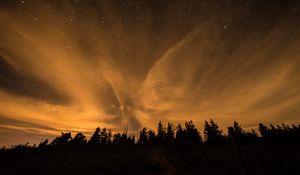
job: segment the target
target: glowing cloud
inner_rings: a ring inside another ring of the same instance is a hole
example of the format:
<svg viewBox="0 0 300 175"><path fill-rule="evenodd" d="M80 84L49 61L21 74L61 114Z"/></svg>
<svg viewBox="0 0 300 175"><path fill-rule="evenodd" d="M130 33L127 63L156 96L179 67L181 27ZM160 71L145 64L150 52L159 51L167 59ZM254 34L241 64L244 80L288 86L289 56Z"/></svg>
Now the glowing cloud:
<svg viewBox="0 0 300 175"><path fill-rule="evenodd" d="M182 5L180 1L172 3L154 3L129 2L117 3L111 1L97 2L99 1L34 2L24 2L2 3L0 10L0 69L0 108L0 144L20 143L22 132L29 133L25 139L37 143L41 138L56 135L61 131L80 131L88 134L98 126L122 130L127 126L132 133L144 126L153 128L159 120L178 122L192 119L200 128L204 120L214 118L223 126L230 125L233 120L238 120L245 126L250 127L256 125L258 121L283 122L294 122L299 120L300 106L300 56L299 5L281 3L277 10L264 4L248 5L242 3L232 4L221 4L208 1L196 1L187 6ZM7 134L13 135L8 138Z"/></svg>

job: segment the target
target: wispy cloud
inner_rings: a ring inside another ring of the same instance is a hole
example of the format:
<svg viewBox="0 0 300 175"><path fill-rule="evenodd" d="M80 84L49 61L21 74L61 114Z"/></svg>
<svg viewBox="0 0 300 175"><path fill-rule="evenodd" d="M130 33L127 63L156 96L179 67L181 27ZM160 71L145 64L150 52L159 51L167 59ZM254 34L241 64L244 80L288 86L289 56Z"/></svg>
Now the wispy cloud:
<svg viewBox="0 0 300 175"><path fill-rule="evenodd" d="M221 4L208 1L195 1L192 6L183 6L179 0L173 3L149 4L124 2L125 6L109 1L104 3L80 2L70 2L62 3L56 2L30 3L25 4L11 3L2 3L0 15L0 60L0 98L1 114L0 123L3 132L6 128L16 135L22 130L33 132L41 131L50 135L63 130L90 132L97 126L121 130L128 126L133 132L143 126L154 128L158 120L179 122L192 118L200 127L203 121L214 117L223 127L230 124L236 119L246 126L254 126L258 121L273 122L296 122L299 118L300 90L299 29L299 6L283 3L277 8L263 4L246 5L241 2L234 4Z"/></svg>

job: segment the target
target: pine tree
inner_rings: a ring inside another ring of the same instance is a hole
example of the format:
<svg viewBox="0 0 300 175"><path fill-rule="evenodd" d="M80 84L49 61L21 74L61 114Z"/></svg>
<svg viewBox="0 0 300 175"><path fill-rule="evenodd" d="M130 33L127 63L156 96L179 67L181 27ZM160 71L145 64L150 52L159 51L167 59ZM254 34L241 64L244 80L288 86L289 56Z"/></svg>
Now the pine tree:
<svg viewBox="0 0 300 175"><path fill-rule="evenodd" d="M167 126L166 139L166 143L171 144L174 142L174 129L172 124L170 123L169 122Z"/></svg>
<svg viewBox="0 0 300 175"><path fill-rule="evenodd" d="M189 143L194 144L198 144L202 143L202 139L197 129L193 123L192 121L188 121L190 122L185 122L186 130L189 140Z"/></svg>
<svg viewBox="0 0 300 175"><path fill-rule="evenodd" d="M176 132L175 143L180 145L185 143L185 131L182 127L181 124L177 124L179 125L176 127Z"/></svg>
<svg viewBox="0 0 300 175"><path fill-rule="evenodd" d="M147 130L148 129L144 128L140 131L139 135L138 144L147 144L148 142Z"/></svg>
<svg viewBox="0 0 300 175"><path fill-rule="evenodd" d="M165 139L166 135L165 129L160 120L158 124L157 135L157 143L160 144L164 144L165 143Z"/></svg>
<svg viewBox="0 0 300 175"><path fill-rule="evenodd" d="M148 137L149 143L150 144L156 144L157 142L156 143L156 138L155 131L151 130L149 130L148 135L149 139Z"/></svg>
<svg viewBox="0 0 300 175"><path fill-rule="evenodd" d="M53 146L60 146L67 145L70 141L72 139L71 134L70 132L67 133L63 133L62 131L61 136L56 137L51 143L50 145Z"/></svg>
<svg viewBox="0 0 300 175"><path fill-rule="evenodd" d="M209 144L223 143L225 142L225 138L222 134L223 131L220 128L219 130L219 126L211 119L209 123L206 120L205 123L205 127L204 132L205 138L205 142Z"/></svg>
<svg viewBox="0 0 300 175"><path fill-rule="evenodd" d="M72 143L70 144L77 145L83 145L87 143L86 137L81 133L77 133L74 138L70 141Z"/></svg>
<svg viewBox="0 0 300 175"><path fill-rule="evenodd" d="M88 142L88 144L95 145L100 144L100 131L101 131L99 127L98 126L92 136Z"/></svg>

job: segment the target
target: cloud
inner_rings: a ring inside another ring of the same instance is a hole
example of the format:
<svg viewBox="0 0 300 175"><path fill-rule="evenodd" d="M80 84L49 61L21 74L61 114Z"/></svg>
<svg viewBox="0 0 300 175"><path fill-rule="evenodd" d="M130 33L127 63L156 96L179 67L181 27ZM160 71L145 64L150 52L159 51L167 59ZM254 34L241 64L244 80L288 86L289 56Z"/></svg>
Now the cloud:
<svg viewBox="0 0 300 175"><path fill-rule="evenodd" d="M43 129L45 130L58 131L54 128L50 128L52 127L45 126L41 124L38 124L24 121L12 119L8 117L4 117L0 116L0 122L3 127L3 125L6 126L17 126L27 128Z"/></svg>
<svg viewBox="0 0 300 175"><path fill-rule="evenodd" d="M40 130L26 131L14 128L12 128L4 127L0 126L0 139L1 137L0 145L3 146L8 146L20 144L24 144L28 142L30 144L37 144L41 141L47 139L51 139L55 138L55 135L53 135L45 133L41 133Z"/></svg>
<svg viewBox="0 0 300 175"><path fill-rule="evenodd" d="M52 88L49 84L49 83L44 80L35 78L31 76L26 76L26 74L21 72L19 72L6 62L4 58L0 58L0 78L1 82L0 87L5 90L9 92L17 94L21 96L27 96L46 100L51 103L68 103L68 98L56 90Z"/></svg>

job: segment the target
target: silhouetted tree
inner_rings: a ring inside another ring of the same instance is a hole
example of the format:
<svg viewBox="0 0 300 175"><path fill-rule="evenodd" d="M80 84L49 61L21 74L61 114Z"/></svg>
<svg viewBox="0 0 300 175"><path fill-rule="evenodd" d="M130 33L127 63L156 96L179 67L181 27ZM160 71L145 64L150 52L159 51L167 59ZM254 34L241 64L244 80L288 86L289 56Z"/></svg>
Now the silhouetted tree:
<svg viewBox="0 0 300 175"><path fill-rule="evenodd" d="M62 146L67 145L72 138L71 139L71 134L70 132L66 133L63 133L62 131L61 136L56 137L51 143L50 145L53 146Z"/></svg>
<svg viewBox="0 0 300 175"><path fill-rule="evenodd" d="M225 137L222 134L223 131L220 128L219 130L219 126L211 119L209 123L206 120L205 123L204 133L205 137L205 143L212 144L225 143L226 141Z"/></svg>
<svg viewBox="0 0 300 175"><path fill-rule="evenodd" d="M99 127L98 126L92 136L88 142L88 144L95 145L100 144L100 131L101 131Z"/></svg>
<svg viewBox="0 0 300 175"><path fill-rule="evenodd" d="M111 129L108 129L107 134L107 144L111 144L112 142L112 133Z"/></svg>
<svg viewBox="0 0 300 175"><path fill-rule="evenodd" d="M235 120L234 122L234 126L233 124L234 131L236 134L241 135L245 133L245 132L241 127Z"/></svg>
<svg viewBox="0 0 300 175"><path fill-rule="evenodd" d="M43 140L39 143L38 148L41 149L45 149L49 146L48 143L49 140L47 139L45 140L43 142Z"/></svg>
<svg viewBox="0 0 300 175"><path fill-rule="evenodd" d="M256 143L258 142L258 136L257 134L253 129L252 132L247 132L244 130L242 128L236 121L234 121L233 128L234 136L235 138L237 143L243 144L247 144Z"/></svg>
<svg viewBox="0 0 300 175"><path fill-rule="evenodd" d="M123 133L121 136L121 141L123 144L127 144L128 140L128 137L126 133Z"/></svg>
<svg viewBox="0 0 300 175"><path fill-rule="evenodd" d="M17 152L26 152L31 151L32 147L28 144L30 143L28 142L24 144L20 144L11 146L11 148L10 149Z"/></svg>
<svg viewBox="0 0 300 175"><path fill-rule="evenodd" d="M276 130L275 132L276 128L272 125L271 126L270 124L271 128L261 123L259 123L259 127L258 128L260 133L262 137L262 141L265 143L274 143L276 140L275 136Z"/></svg>
<svg viewBox="0 0 300 175"><path fill-rule="evenodd" d="M187 139L187 134L185 129L183 128L182 128L181 124L177 124L179 125L176 127L176 132L175 143L181 145L185 143L186 143Z"/></svg>
<svg viewBox="0 0 300 175"><path fill-rule="evenodd" d="M135 144L135 137L133 134L132 136L128 136L127 138L127 142L125 143L130 144Z"/></svg>
<svg viewBox="0 0 300 175"><path fill-rule="evenodd" d="M148 133L148 138L149 144L156 144L157 142L156 143L156 138L155 131L151 130L149 130Z"/></svg>
<svg viewBox="0 0 300 175"><path fill-rule="evenodd" d="M187 134L189 139L188 139L191 144L198 144L202 143L202 139L197 129L193 123L192 121L188 121L190 122L185 122L185 126Z"/></svg>
<svg viewBox="0 0 300 175"><path fill-rule="evenodd" d="M288 127L290 126L284 124L275 126L271 124L270 127L265 126L264 124L260 123L259 126L259 130L262 137L263 142L266 143L300 143L300 134L299 129L300 131L300 126L292 125L292 127Z"/></svg>
<svg viewBox="0 0 300 175"><path fill-rule="evenodd" d="M262 137L268 137L268 127L261 123L259 123L259 125L258 129Z"/></svg>
<svg viewBox="0 0 300 175"><path fill-rule="evenodd" d="M169 144L173 144L174 140L174 131L173 124L169 123L168 123L167 127L166 136L165 135L166 141L165 142Z"/></svg>
<svg viewBox="0 0 300 175"><path fill-rule="evenodd" d="M112 136L111 131L110 129L106 129L105 126L100 133L100 144L108 144L112 143Z"/></svg>
<svg viewBox="0 0 300 175"><path fill-rule="evenodd" d="M297 125L292 125L292 127L290 131L290 134L293 139L294 137L294 139L296 143L300 143L300 125L296 126Z"/></svg>
<svg viewBox="0 0 300 175"><path fill-rule="evenodd" d="M147 130L148 129L144 128L140 131L139 135L138 144L147 144L148 143L148 139Z"/></svg>
<svg viewBox="0 0 300 175"><path fill-rule="evenodd" d="M163 126L161 121L160 120L158 124L157 135L157 139L156 139L158 144L164 144L166 139L165 140L166 136L166 132L164 126Z"/></svg>
<svg viewBox="0 0 300 175"><path fill-rule="evenodd" d="M127 129L122 133L115 133L112 137L112 130L104 128L101 130L98 126L88 142L89 145L108 144L150 144L192 144L198 144L203 143L201 136L192 121L186 121L184 128L180 123L176 128L169 122L165 128L161 121L158 123L157 134L152 130L148 130L144 128L139 132L139 136L137 142L135 142L135 135L129 136L127 134ZM258 143L261 141L264 143L300 143L300 125L292 125L292 127L284 124L278 125L269 125L269 127L259 122L258 129L261 136L259 137L257 133L253 130L250 132L244 130L235 120L232 127L229 127L235 143L245 144ZM60 136L56 137L49 145L47 140L41 141L38 147L27 144L21 144L11 147L11 149L25 151L37 149L53 148L57 147L73 145L83 145L87 144L87 138L81 133L77 133L73 139L70 132L66 133L62 132ZM222 131L217 124L211 119L209 122L205 121L204 136L206 144L223 144L227 142L226 136L224 136Z"/></svg>
<svg viewBox="0 0 300 175"><path fill-rule="evenodd" d="M87 144L87 140L85 136L81 133L77 133L75 136L70 142L72 145L83 145Z"/></svg>
<svg viewBox="0 0 300 175"><path fill-rule="evenodd" d="M121 138L121 134L119 133L115 133L113 136L113 138L112 143L115 144L121 144L122 142Z"/></svg>
<svg viewBox="0 0 300 175"><path fill-rule="evenodd" d="M135 136L129 136L127 135L127 131L125 131L125 132L121 134L122 133L115 133L113 136L112 143L115 144L134 144L135 142Z"/></svg>
<svg viewBox="0 0 300 175"><path fill-rule="evenodd" d="M259 138L258 135L254 130L253 128L251 131L252 132L248 132L244 133L246 134L246 141L247 139L246 143L258 143L259 142Z"/></svg>

